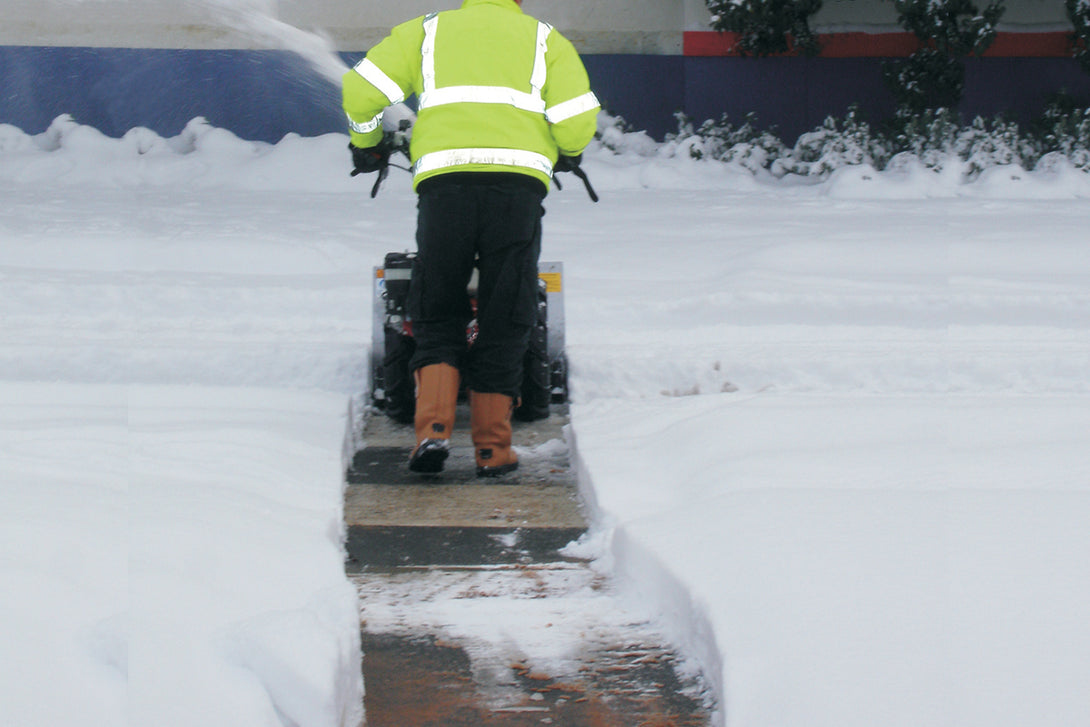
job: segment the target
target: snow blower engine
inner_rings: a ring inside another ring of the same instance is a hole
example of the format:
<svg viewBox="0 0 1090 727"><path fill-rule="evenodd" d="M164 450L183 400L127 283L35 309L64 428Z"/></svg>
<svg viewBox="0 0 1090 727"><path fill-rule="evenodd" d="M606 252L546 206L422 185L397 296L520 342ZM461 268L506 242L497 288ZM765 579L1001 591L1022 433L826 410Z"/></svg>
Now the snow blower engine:
<svg viewBox="0 0 1090 727"><path fill-rule="evenodd" d="M383 266L374 269L373 302L373 334L371 360L371 403L394 420L403 423L412 423L415 412L414 380L409 370L409 362L415 350L411 319L407 312L408 293L415 253L390 252L386 255ZM566 358L564 352L564 328L562 264L558 262L539 262L537 319L523 363L524 371L520 403L513 414L517 420L532 421L548 418L552 404L566 403L568 394ZM477 271L475 271L468 287L472 308L476 310ZM467 325L467 344L472 346L477 326L475 318Z"/></svg>

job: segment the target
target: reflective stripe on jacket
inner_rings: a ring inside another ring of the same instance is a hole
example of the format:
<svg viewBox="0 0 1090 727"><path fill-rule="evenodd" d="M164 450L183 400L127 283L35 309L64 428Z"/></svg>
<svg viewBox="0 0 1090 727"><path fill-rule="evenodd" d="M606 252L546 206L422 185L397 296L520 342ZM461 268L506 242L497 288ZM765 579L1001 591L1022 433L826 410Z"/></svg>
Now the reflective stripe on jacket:
<svg viewBox="0 0 1090 727"><path fill-rule="evenodd" d="M465 0L461 9L431 14L399 25L344 77L343 98L353 144L363 147L374 146L381 138L382 109L415 93L419 102L411 144L415 186L428 177L451 171L514 171L537 177L548 186L557 155L579 155L594 136L599 103L590 89L586 71L572 44L549 25L524 14L514 0Z"/></svg>

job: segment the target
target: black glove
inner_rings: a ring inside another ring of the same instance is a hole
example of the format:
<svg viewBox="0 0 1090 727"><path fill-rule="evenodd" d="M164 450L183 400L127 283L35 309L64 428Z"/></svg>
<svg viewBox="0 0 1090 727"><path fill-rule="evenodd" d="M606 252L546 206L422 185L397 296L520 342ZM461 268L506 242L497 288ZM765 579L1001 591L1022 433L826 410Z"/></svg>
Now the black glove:
<svg viewBox="0 0 1090 727"><path fill-rule="evenodd" d="M349 146L352 156L354 168L351 173L353 177L359 174L381 171L388 167L391 150L387 144L380 142L378 146L363 148L358 147L350 142Z"/></svg>
<svg viewBox="0 0 1090 727"><path fill-rule="evenodd" d="M562 172L573 172L578 169L581 162L582 153L574 156L560 155L556 163L553 168L553 173Z"/></svg>
<svg viewBox="0 0 1090 727"><path fill-rule="evenodd" d="M553 179L558 189L562 189L559 179L555 174L562 172L570 172L574 174L583 181L589 196L595 202L599 201L598 196L594 190L586 174L580 167L582 153L574 156L560 155L552 170L554 174Z"/></svg>

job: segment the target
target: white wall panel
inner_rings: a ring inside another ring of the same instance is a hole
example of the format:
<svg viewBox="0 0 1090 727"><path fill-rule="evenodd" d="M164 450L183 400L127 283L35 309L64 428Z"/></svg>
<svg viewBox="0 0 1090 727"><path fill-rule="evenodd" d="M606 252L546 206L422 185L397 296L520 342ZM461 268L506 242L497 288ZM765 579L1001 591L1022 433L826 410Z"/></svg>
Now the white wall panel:
<svg viewBox="0 0 1090 727"><path fill-rule="evenodd" d="M897 23L897 14L891 0L824 0L823 6L813 19L813 26L826 32L864 31L885 32L902 30ZM1069 28L1062 0L1006 0L1003 28L1009 30L1032 30L1047 31ZM699 31L709 29L710 14L704 0L684 0L684 30ZM976 0L978 6L986 5L987 0Z"/></svg>
<svg viewBox="0 0 1090 727"><path fill-rule="evenodd" d="M0 0L0 45L32 45L175 48L263 48L270 44L241 29L240 10L256 8L266 15L305 29L317 29L332 39L339 50L364 50L382 38L394 24L431 11L457 7L461 0L185 0ZM680 54L683 30L708 30L709 15L703 0L525 0L524 10L557 26L585 53L627 53ZM821 30L897 30L895 11L890 0L826 0L814 23ZM1006 0L1005 30L1057 30L1067 27L1062 0Z"/></svg>

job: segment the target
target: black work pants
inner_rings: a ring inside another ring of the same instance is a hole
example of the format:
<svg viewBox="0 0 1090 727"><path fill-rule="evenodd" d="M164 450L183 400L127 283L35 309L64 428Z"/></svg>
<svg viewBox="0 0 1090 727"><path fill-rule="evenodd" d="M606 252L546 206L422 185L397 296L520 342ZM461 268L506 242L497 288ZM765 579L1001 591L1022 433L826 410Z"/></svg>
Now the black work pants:
<svg viewBox="0 0 1090 727"><path fill-rule="evenodd" d="M537 314L537 265L540 252L544 186L526 175L466 173L439 176L425 181L419 186L417 252L409 293L409 310L417 349L409 365L412 370L443 362L463 369L469 389L483 393L501 393L517 398L520 392L523 361ZM477 308L478 332L472 346L467 346L467 325L473 317L467 289L475 264L478 269Z"/></svg>

